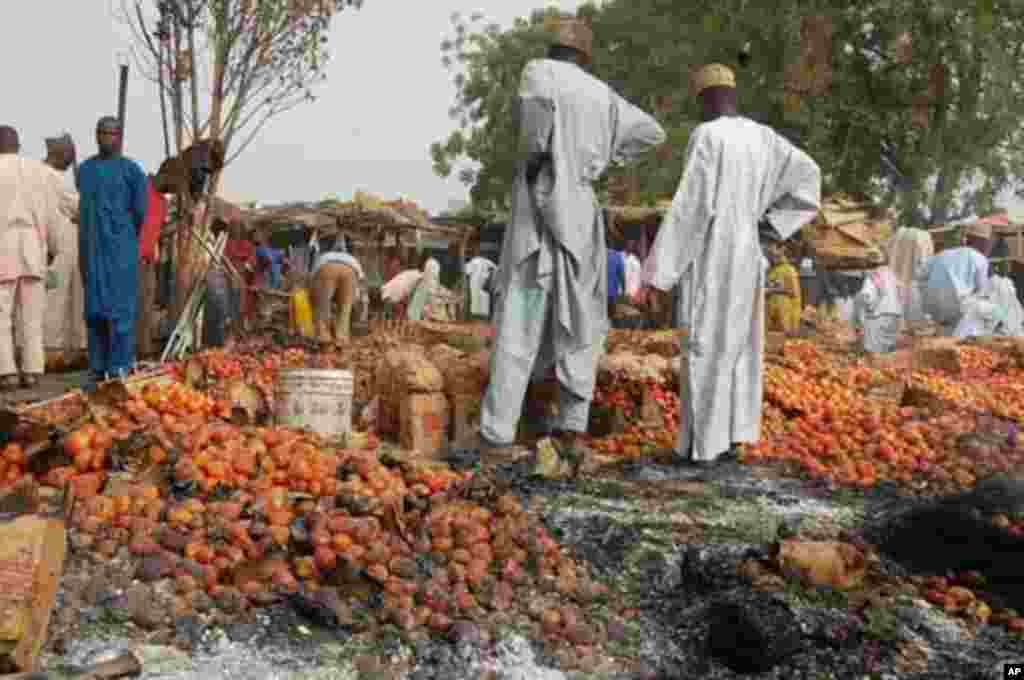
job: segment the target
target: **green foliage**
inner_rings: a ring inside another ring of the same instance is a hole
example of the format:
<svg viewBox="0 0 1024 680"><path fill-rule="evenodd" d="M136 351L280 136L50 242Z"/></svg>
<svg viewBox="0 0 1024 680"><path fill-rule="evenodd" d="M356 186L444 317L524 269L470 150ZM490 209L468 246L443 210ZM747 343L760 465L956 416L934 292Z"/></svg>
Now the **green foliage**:
<svg viewBox="0 0 1024 680"><path fill-rule="evenodd" d="M822 164L826 190L869 195L910 215L921 207L936 222L991 205L993 196L1024 174L1020 119L1024 111L1024 85L1020 77L1024 39L1024 4L1013 0L937 0L927 3L899 3L892 0L694 0L609 0L598 7L586 6L595 34L594 72L632 102L655 114L670 135L670 148L645 157L630 170L639 178L644 202L671 195L680 176L687 137L698 121L698 110L689 90L689 69L715 60L736 67L741 109L749 116L783 131L806 149ZM436 173L447 177L458 169L477 207L507 209L515 155L510 107L524 63L544 54L543 11L538 11L504 31L483 24L483 17L453 17L454 37L442 44L443 59L452 69L458 95L451 112L460 129L431 147ZM832 83L826 95L800 97L798 107L785 110L786 68L801 57L801 18L811 14L829 17L834 30L831 51ZM910 60L895 47L904 32L911 37ZM883 147L901 179L894 183L881 159ZM744 45L749 45L750 63L742 68L737 59ZM929 86L937 72L943 85L929 96Z"/></svg>
<svg viewBox="0 0 1024 680"><path fill-rule="evenodd" d="M542 53L545 43L543 24L547 12L537 11L528 18L517 19L514 26L504 32L494 24L483 25L483 17L477 14L465 19L457 13L452 15L455 36L442 42L443 64L453 70L457 91L456 102L449 114L461 127L445 141L430 146L436 174L446 178L453 172L455 160L465 157L481 163L478 169L463 169L459 177L471 187L471 198L474 204L485 210L508 209L508 188L515 164L515 132L512 121L512 98L518 87L520 74L528 60Z"/></svg>

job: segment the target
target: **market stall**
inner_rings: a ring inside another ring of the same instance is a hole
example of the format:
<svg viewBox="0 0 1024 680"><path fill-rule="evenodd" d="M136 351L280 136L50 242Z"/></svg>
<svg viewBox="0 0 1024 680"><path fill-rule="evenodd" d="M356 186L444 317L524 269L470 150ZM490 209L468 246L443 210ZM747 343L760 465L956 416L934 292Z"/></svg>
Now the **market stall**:
<svg viewBox="0 0 1024 680"><path fill-rule="evenodd" d="M267 232L271 239L283 232L300 230L303 245L295 245L300 250L316 239L332 239L343 235L351 243L352 253L361 263L366 274L372 300L377 299L376 293L385 281L385 258L388 251L403 253L403 268L420 268L420 262L413 262L413 252L423 252L439 246L458 255L458 272L461 272L466 250L477 229L471 225L431 223L426 213L410 202L401 200L388 202L358 191L356 197L350 202L326 201L313 204L295 204L257 209L246 212L246 222L254 232ZM443 303L450 309L450 318L457 318L457 295Z"/></svg>
<svg viewBox="0 0 1024 680"><path fill-rule="evenodd" d="M631 252L643 262L653 244L662 220L669 206L663 203L656 207L610 205L604 209L608 247L625 252ZM613 319L634 325L638 319L645 319L661 328L666 328L672 325L672 305L670 296L665 296L651 313L627 302L619 301L610 311Z"/></svg>
<svg viewBox="0 0 1024 680"><path fill-rule="evenodd" d="M967 229L979 225L986 225L992 228L993 239L996 246L990 259L993 272L1006 276L1012 281L1017 292L1018 298L1024 302L1024 225L1012 220L1008 211L999 211L978 219L942 226L932 227L928 230L935 244L935 252L961 246Z"/></svg>

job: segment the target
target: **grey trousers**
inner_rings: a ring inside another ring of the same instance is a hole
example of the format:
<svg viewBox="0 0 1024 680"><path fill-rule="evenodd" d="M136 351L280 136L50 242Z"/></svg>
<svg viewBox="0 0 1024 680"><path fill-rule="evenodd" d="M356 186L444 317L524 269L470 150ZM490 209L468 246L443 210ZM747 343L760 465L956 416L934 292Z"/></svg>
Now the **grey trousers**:
<svg viewBox="0 0 1024 680"><path fill-rule="evenodd" d="M591 385L603 344L594 344L575 353L558 358L556 362L544 358L550 345L551 332L555 317L548 292L539 288L524 290L511 286L499 303L496 344L491 360L490 381L481 407L481 435L493 444L506 445L514 443L526 392L531 378L542 378L553 365L560 376L583 375L589 371ZM583 433L588 429L592 393L580 395L567 388L560 377L558 416L549 426L556 430ZM505 340L500 325L510 316L516 316L516 312L511 306L524 304L524 300L535 312L543 315L543 322L520 326L526 331L517 336L514 343Z"/></svg>

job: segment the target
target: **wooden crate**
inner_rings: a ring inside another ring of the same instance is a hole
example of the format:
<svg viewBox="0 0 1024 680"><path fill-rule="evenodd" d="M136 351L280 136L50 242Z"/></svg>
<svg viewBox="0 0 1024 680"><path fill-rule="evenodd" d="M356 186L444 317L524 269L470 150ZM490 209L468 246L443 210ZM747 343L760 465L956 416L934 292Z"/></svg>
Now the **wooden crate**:
<svg viewBox="0 0 1024 680"><path fill-rule="evenodd" d="M932 238L935 253L952 248L959 247L962 242L962 226L945 226L943 227L931 227L927 229Z"/></svg>
<svg viewBox="0 0 1024 680"><path fill-rule="evenodd" d="M1024 226L995 226L993 229L993 238L997 239L1000 237L1004 238L1009 248L1009 259L1017 261L1024 261Z"/></svg>

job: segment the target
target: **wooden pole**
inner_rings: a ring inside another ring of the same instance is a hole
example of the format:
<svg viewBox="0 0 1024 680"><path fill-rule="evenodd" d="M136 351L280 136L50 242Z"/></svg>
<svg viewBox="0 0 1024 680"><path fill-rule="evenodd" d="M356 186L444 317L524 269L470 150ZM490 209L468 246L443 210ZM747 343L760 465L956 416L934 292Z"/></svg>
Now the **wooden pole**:
<svg viewBox="0 0 1024 680"><path fill-rule="evenodd" d="M183 98L181 80L178 70L178 61L177 57L181 48L181 29L177 11L172 18L172 44L171 49L173 53L170 57L174 65L173 78L173 98L175 121L176 154L181 154L184 148L183 125L184 121L183 108Z"/></svg>
<svg viewBox="0 0 1024 680"><path fill-rule="evenodd" d="M179 225L175 251L175 292L172 317L177 320L184 310L191 287L190 267L191 263L189 255L192 212L191 203L186 193L176 196L177 214ZM172 97L174 112L176 154L180 157L184 149L184 128L183 91L177 56L180 52L182 44L182 14L180 0L173 0L174 5L171 9L172 59L174 64Z"/></svg>
<svg viewBox="0 0 1024 680"><path fill-rule="evenodd" d="M120 65L118 99L118 117L121 127L121 137L122 151L124 142L125 128L126 104L127 89L129 73L129 66L126 62L125 64Z"/></svg>
<svg viewBox="0 0 1024 680"><path fill-rule="evenodd" d="M195 26L198 16L199 8L193 0L187 0L187 36L189 48L191 99L193 134L193 142L198 142L200 135L200 122L198 81L196 69L195 38Z"/></svg>
<svg viewBox="0 0 1024 680"><path fill-rule="evenodd" d="M464 293L461 295L462 305L464 309L462 315L464 321L470 320L469 287L466 278L466 251L468 231L461 236L459 246L459 263L460 283Z"/></svg>
<svg viewBox="0 0 1024 680"><path fill-rule="evenodd" d="M381 287L386 283L384 265L385 260L384 256L385 240L384 229L378 226L377 239L377 269L380 277ZM384 316L383 303L380 297L380 288L375 296L375 300L379 306L374 315L375 320L382 320Z"/></svg>

